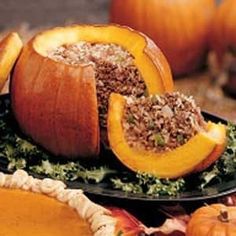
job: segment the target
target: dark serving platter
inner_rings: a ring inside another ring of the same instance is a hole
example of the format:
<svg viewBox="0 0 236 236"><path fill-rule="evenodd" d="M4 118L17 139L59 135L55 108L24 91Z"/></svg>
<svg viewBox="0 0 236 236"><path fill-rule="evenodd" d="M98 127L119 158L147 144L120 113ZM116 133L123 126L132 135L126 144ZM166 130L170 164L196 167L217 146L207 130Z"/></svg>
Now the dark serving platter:
<svg viewBox="0 0 236 236"><path fill-rule="evenodd" d="M121 200L124 201L130 201L146 203L174 203L172 202L178 203L178 202L190 204L194 201L204 201L213 200L220 197L236 192L236 174L233 179L213 185L202 190L185 191L175 196L149 196L145 194L140 194L126 193L120 190L116 190L112 189L109 185L105 183L93 184L87 183L83 183L79 181L67 182L65 183L71 188L78 188L83 189L85 193L86 193L94 199L105 199L118 202ZM0 95L0 120L4 111L10 107L9 105L10 103L9 95ZM205 119L215 122L227 123L227 121L221 118L207 112L203 112ZM7 169L7 161L4 159L0 159L0 171L9 172ZM39 178L43 178L44 176L37 175L32 172L29 173ZM16 126L15 122L16 121L12 120L12 126ZM106 155L113 155L111 152L107 151Z"/></svg>

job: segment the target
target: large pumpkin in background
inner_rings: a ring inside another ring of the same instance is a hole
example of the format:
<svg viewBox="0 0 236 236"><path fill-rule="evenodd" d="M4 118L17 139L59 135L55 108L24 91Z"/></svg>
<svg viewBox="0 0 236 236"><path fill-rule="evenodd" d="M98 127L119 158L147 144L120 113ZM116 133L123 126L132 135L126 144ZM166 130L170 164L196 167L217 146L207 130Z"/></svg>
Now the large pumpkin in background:
<svg viewBox="0 0 236 236"><path fill-rule="evenodd" d="M110 18L111 22L127 25L133 28L141 31L145 33L154 40L161 49L167 58L171 66L171 68L175 76L180 76L198 69L204 62L204 58L206 54L208 37L208 31L215 8L215 0L134 0L112 0Z"/></svg>
<svg viewBox="0 0 236 236"><path fill-rule="evenodd" d="M63 45L67 45L83 41L93 43L112 43L120 46L129 52L133 56L134 63L141 75L147 89L147 92L151 94L160 93L173 90L173 83L168 63L162 53L152 41L144 35L129 28L125 27L105 25L87 26L75 26L56 28L43 32L37 35L25 46L16 66L11 83L11 94L12 108L20 127L25 134L29 136L36 142L54 154L70 157L85 157L98 155L99 151L100 136L99 136L98 103L94 67L90 64L71 65L53 60L48 57L48 51L53 48ZM124 86L126 81L122 81Z"/></svg>
<svg viewBox="0 0 236 236"><path fill-rule="evenodd" d="M235 53L236 45L236 20L235 22L236 16L236 1L234 0L224 0L220 5L217 10L212 24L211 34L211 47L217 54L219 61L221 62L225 53L230 52Z"/></svg>

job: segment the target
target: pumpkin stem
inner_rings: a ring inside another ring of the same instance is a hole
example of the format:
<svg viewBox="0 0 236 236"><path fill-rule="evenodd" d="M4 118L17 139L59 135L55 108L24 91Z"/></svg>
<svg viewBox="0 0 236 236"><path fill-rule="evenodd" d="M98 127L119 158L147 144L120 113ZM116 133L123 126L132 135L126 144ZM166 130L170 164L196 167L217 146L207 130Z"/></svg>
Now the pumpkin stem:
<svg viewBox="0 0 236 236"><path fill-rule="evenodd" d="M225 223L229 222L229 215L227 210L220 210L220 215L219 213L218 218L221 222Z"/></svg>

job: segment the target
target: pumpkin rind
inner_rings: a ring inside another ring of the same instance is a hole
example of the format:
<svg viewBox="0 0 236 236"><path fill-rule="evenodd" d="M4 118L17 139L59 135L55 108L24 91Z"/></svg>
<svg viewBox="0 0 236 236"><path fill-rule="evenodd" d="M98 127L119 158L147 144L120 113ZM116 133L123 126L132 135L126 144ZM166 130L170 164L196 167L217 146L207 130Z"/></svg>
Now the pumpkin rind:
<svg viewBox="0 0 236 236"><path fill-rule="evenodd" d="M65 155L72 157L77 155L89 157L98 154L99 148L98 114L96 92L94 74L92 67L88 66L75 68L61 64L55 62L39 55L28 46L23 51L15 69L11 89L13 111L24 133L31 136L36 142L45 147L56 155Z"/></svg>
<svg viewBox="0 0 236 236"><path fill-rule="evenodd" d="M0 43L0 91L1 91L13 67L20 53L23 46L23 44L18 34L14 32L12 32L10 33L4 37Z"/></svg>
<svg viewBox="0 0 236 236"><path fill-rule="evenodd" d="M168 60L175 76L179 76L193 71L199 68L203 64L208 44L208 31L215 9L215 0L176 0L172 1L160 0L149 0L148 5L145 0L126 0L125 2L122 0L114 0L111 2L110 17L111 22L129 26L135 29L142 31L155 41L164 53Z"/></svg>
<svg viewBox="0 0 236 236"><path fill-rule="evenodd" d="M196 166L198 166L205 158L211 154L216 147L217 143L214 130L219 128L217 124L210 126L208 132L201 132L193 137L185 144L171 151L158 153L142 150L136 150L130 147L126 141L122 125L122 120L123 112L126 100L121 95L112 93L109 101L108 122L108 136L110 145L112 150L123 164L132 170L137 172L137 171L149 173L161 178L176 178L192 172Z"/></svg>
<svg viewBox="0 0 236 236"><path fill-rule="evenodd" d="M129 28L111 25L75 25L75 26L56 28L43 32L35 36L25 47L16 66L11 83L11 93L12 107L16 118L24 133L28 135L36 142L55 154L74 158L79 156L81 157L96 156L99 152L99 134L98 111L94 70L92 66L78 65L79 66L68 65L52 60L47 57L47 51L51 48L80 41L108 43L115 43L123 47L135 56L135 63L143 77L150 94L173 90L173 83L169 67L165 58L158 48L145 36Z"/></svg>
<svg viewBox="0 0 236 236"><path fill-rule="evenodd" d="M194 172L200 172L206 169L218 159L224 151L227 144L226 129L225 125L221 124L218 124L218 128L213 130L215 130L215 139L217 143L216 147L214 149L209 156L202 161L198 166L194 168ZM214 123L209 122L208 125L209 128L215 125Z"/></svg>
<svg viewBox="0 0 236 236"><path fill-rule="evenodd" d="M222 204L213 204L211 205L202 207L196 210L193 214L187 226L186 236L206 236L204 235L211 236L235 236L236 234L236 207L228 207ZM223 210L228 212L229 218L229 222L222 222L219 218L220 212Z"/></svg>

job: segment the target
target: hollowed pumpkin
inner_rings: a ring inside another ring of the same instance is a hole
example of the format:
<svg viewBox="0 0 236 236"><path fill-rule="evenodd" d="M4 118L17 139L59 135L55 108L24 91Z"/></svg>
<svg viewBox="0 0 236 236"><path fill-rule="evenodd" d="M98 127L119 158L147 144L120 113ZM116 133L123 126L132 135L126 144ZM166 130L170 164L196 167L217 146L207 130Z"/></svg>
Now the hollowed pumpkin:
<svg viewBox="0 0 236 236"><path fill-rule="evenodd" d="M20 38L17 33L13 32L5 36L0 43L0 91L1 91L18 57L20 53L23 46L23 44Z"/></svg>
<svg viewBox="0 0 236 236"><path fill-rule="evenodd" d="M11 85L11 93L12 107L16 118L23 132L31 137L38 143L56 155L60 155L72 157L83 156L81 157L96 156L99 152L99 135L98 110L94 67L90 65L78 65L74 66L52 60L47 57L47 53L49 49L66 44L72 44L81 41L96 43L113 43L121 46L133 55L135 65L141 74L149 94L160 93L173 90L173 82L168 64L164 56L154 43L148 38L142 34L129 28L112 25L77 25L68 27L51 29L35 36L24 48L15 69Z"/></svg>
<svg viewBox="0 0 236 236"><path fill-rule="evenodd" d="M113 93L110 97L109 103L108 122L108 137L111 148L119 160L126 166L132 170L137 172L137 171L149 173L161 178L174 178L183 176L194 171L197 166L199 171L208 166L208 164L219 157L223 150L218 146L225 142L225 126L212 123L209 123L207 127L207 132L202 131L195 135L185 144L170 151L160 152L159 153L155 152L131 148L125 138L122 122L122 118L126 100L123 96ZM209 156L210 160L206 163L202 164Z"/></svg>

